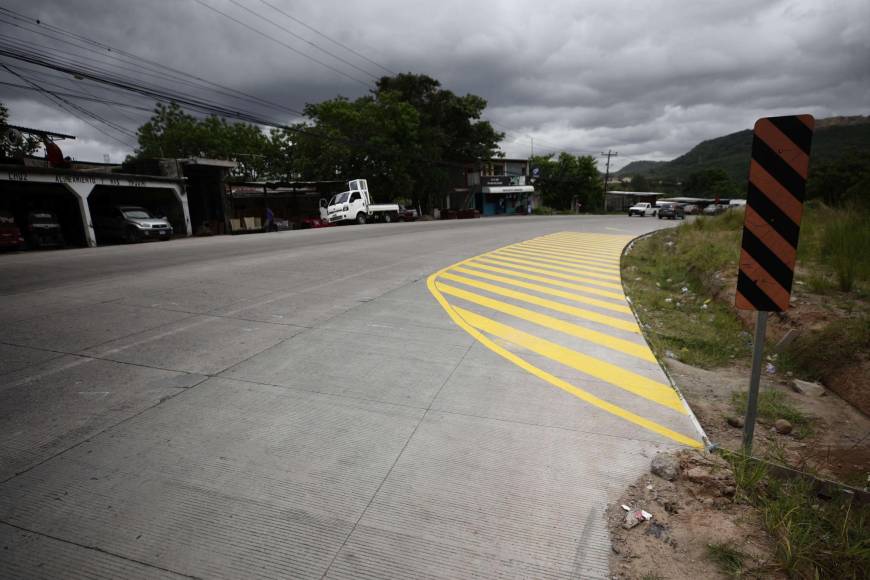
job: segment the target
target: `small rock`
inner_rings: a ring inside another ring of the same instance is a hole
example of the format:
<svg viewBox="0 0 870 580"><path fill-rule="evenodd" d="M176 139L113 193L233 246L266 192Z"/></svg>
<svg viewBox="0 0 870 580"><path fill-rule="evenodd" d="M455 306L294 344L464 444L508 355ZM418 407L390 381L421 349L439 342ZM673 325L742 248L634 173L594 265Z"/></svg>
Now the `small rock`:
<svg viewBox="0 0 870 580"><path fill-rule="evenodd" d="M805 381L798 379L792 379L791 386L792 390L798 393L809 396L813 396L817 397L826 395L826 391L824 386L814 382Z"/></svg>
<svg viewBox="0 0 870 580"><path fill-rule="evenodd" d="M653 459L651 463L651 472L668 481L674 481L679 475L680 465L678 459L673 455L666 453L658 453Z"/></svg>
<svg viewBox="0 0 870 580"><path fill-rule="evenodd" d="M774 424L774 428L777 433L781 434L786 435L792 432L793 428L792 424L788 421L784 419L777 419Z"/></svg>
<svg viewBox="0 0 870 580"><path fill-rule="evenodd" d="M735 428L744 428L744 418L737 416L729 416L725 419L729 425Z"/></svg>
<svg viewBox="0 0 870 580"><path fill-rule="evenodd" d="M766 362L765 370L767 374L775 374L777 370L776 366L769 362L767 364Z"/></svg>
<svg viewBox="0 0 870 580"><path fill-rule="evenodd" d="M736 493L736 487L734 486L727 486L722 490L722 494L729 497L732 496Z"/></svg>

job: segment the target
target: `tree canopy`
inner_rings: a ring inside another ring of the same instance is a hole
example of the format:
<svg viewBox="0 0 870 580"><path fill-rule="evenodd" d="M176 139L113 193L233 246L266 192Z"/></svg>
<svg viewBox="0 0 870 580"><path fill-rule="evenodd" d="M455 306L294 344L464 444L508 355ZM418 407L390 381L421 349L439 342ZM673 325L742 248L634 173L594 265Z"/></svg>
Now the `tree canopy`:
<svg viewBox="0 0 870 580"><path fill-rule="evenodd" d="M23 135L15 142L10 141L7 137L8 129L8 108L2 103L0 103L0 158L20 158L33 153L39 148L39 140L30 135Z"/></svg>
<svg viewBox="0 0 870 580"><path fill-rule="evenodd" d="M597 210L603 208L603 181L597 167L597 160L592 156L574 156L563 151L555 160L552 156L537 156L532 158L531 167L539 170L534 186L542 192L545 205L562 210L573 209L573 203L580 202L584 210Z"/></svg>
<svg viewBox="0 0 870 580"><path fill-rule="evenodd" d="M713 168L692 173L683 184L682 188L684 194L693 196L706 197L733 198L731 197L745 197L745 189L742 188L735 182L731 178L725 170L720 168Z"/></svg>

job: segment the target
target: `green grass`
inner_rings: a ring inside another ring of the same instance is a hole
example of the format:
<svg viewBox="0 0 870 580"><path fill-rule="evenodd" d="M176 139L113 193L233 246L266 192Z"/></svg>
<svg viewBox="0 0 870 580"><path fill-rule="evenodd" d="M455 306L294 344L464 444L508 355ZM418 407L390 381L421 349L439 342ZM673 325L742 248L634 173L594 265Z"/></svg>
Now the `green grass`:
<svg viewBox="0 0 870 580"><path fill-rule="evenodd" d="M770 424L779 419L784 419L792 423L794 435L798 438L803 438L813 434L813 422L811 418L789 403L785 395L779 391L762 388L759 392L757 410L758 418L763 422ZM746 391L739 391L732 394L732 402L735 412L743 416L746 412L748 395Z"/></svg>
<svg viewBox="0 0 870 580"><path fill-rule="evenodd" d="M856 579L866 578L870 567L870 505L859 506L844 495L833 500L820 499L814 494L812 481L808 479L789 479L783 480L768 476L764 464L735 453L730 453L725 456L732 465L738 490L737 499L753 505L759 512L764 527L773 539L775 556L779 566L790 578L807 579L823 578ZM738 562L742 567L743 561L728 546L714 549L708 554L723 568L723 572L736 571Z"/></svg>
<svg viewBox="0 0 870 580"><path fill-rule="evenodd" d="M728 576L734 578L739 578L744 575L745 569L745 562L749 557L747 554L739 550L732 543L712 543L707 545L707 554L710 559L715 562L722 572Z"/></svg>
<svg viewBox="0 0 870 580"><path fill-rule="evenodd" d="M735 211L712 218L699 218L692 223L658 233L639 241L623 261L623 279L629 296L638 309L641 320L646 324L645 333L660 358L670 352L684 362L705 368L721 366L732 360L749 356L749 346L740 321L729 305L713 299L722 284L715 276L715 272L732 270L736 273L740 232L733 229L733 223L743 212Z"/></svg>
<svg viewBox="0 0 870 580"><path fill-rule="evenodd" d="M810 380L826 381L840 368L842 359L850 360L858 353L870 351L870 319L866 314L856 313L854 317L839 321L822 329L806 332L798 337L782 354L781 367Z"/></svg>
<svg viewBox="0 0 870 580"><path fill-rule="evenodd" d="M866 208L853 207L833 208L820 203L808 203L801 226L800 241L798 249L798 261L811 269L813 277L827 279L832 287L843 292L857 291L864 295L870 282L870 252L866 251L870 244L870 220Z"/></svg>

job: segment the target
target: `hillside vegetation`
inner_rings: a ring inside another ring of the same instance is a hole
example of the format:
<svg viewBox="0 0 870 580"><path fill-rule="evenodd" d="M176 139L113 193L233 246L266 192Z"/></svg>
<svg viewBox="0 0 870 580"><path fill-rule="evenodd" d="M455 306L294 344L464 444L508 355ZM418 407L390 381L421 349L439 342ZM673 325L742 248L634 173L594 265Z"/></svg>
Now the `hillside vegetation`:
<svg viewBox="0 0 870 580"><path fill-rule="evenodd" d="M663 180L685 181L691 174L712 169L723 169L734 182L743 184L747 181L753 131L748 129L699 143L684 155L667 162L641 161L632 162L621 169L617 174L624 176L638 175ZM851 151L870 151L870 117L863 116L818 119L812 147L811 172L813 165L832 161Z"/></svg>

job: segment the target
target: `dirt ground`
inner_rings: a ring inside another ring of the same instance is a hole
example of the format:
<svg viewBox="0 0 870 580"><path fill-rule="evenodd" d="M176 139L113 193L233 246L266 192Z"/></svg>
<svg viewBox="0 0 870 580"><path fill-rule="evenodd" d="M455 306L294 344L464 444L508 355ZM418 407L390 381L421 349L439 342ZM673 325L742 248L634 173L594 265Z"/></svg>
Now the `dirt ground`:
<svg viewBox="0 0 870 580"><path fill-rule="evenodd" d="M612 540L611 571L614 579L724 579L728 578L708 555L708 544L725 544L747 555L743 563L744 577L785 578L773 565L772 547L755 511L746 505L732 502L733 476L726 462L720 456L685 449L677 454L680 466L679 475L674 481L668 481L651 473L633 484L618 502L609 508L607 514ZM653 517L630 529L622 527L627 514L623 507L646 510Z"/></svg>
<svg viewBox="0 0 870 580"><path fill-rule="evenodd" d="M813 435L800 440L797 435L779 435L767 421L759 419L755 431L753 450L754 456L779 458L789 467L813 472L823 477L862 487L870 482L865 480L870 473L870 419L828 389L823 396L799 394L793 391L788 376L762 376L761 390L770 389L782 392L789 403L812 419ZM743 429L729 425L727 418L735 415L732 403L732 393L747 390L750 371L749 367L737 366L710 371L692 367L671 359L665 359L669 372L697 416L712 443L729 450L739 450L742 442Z"/></svg>

